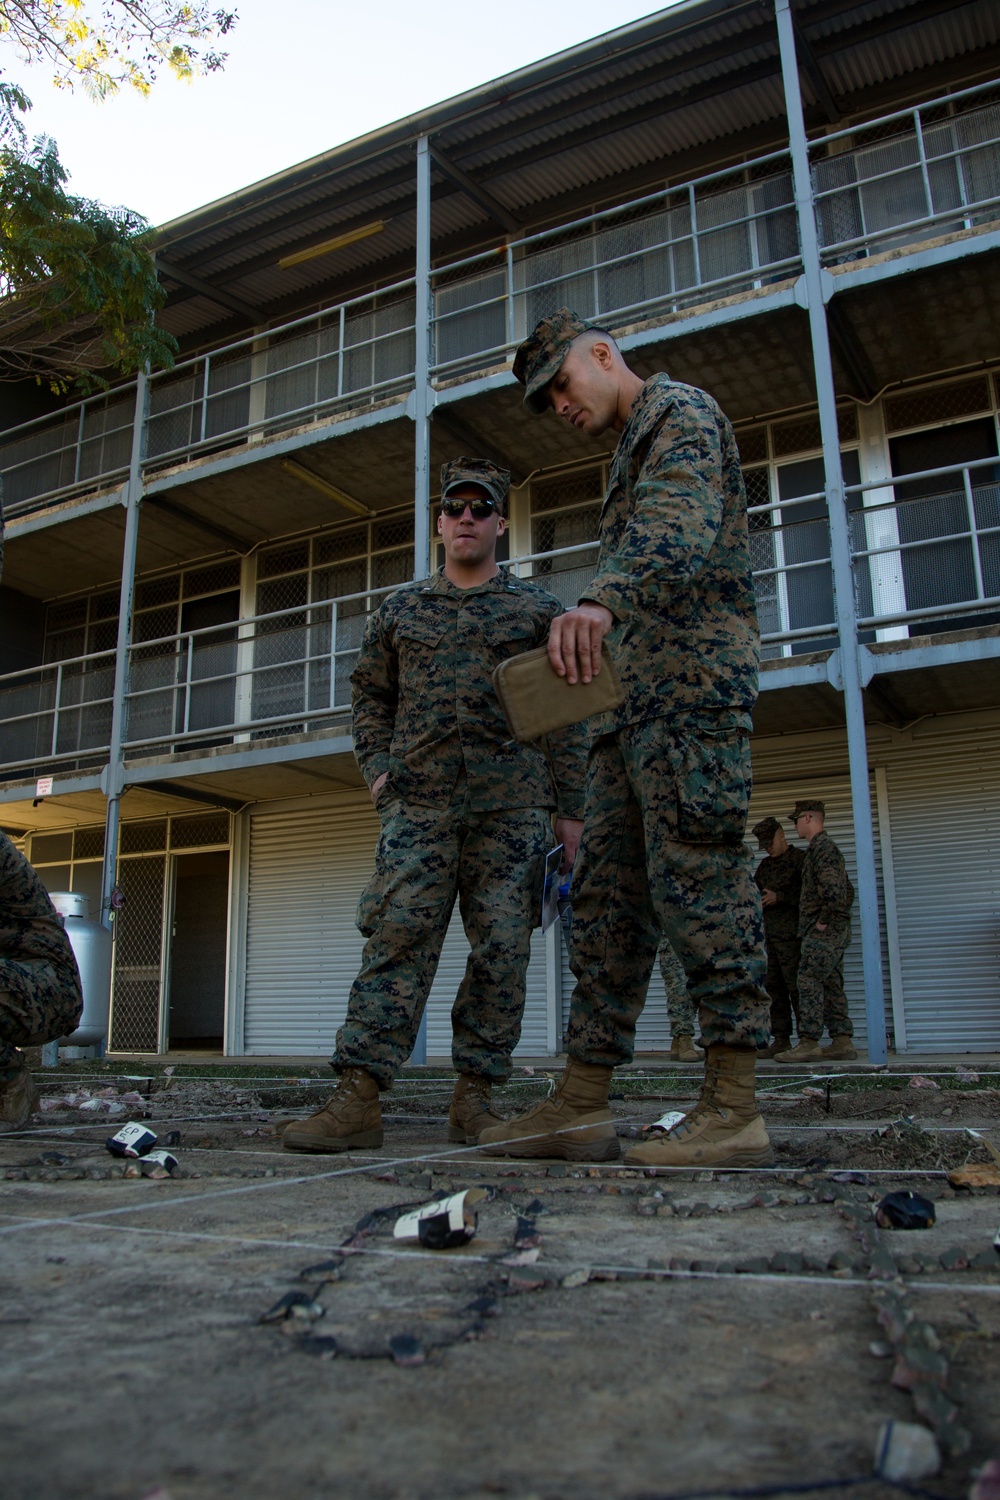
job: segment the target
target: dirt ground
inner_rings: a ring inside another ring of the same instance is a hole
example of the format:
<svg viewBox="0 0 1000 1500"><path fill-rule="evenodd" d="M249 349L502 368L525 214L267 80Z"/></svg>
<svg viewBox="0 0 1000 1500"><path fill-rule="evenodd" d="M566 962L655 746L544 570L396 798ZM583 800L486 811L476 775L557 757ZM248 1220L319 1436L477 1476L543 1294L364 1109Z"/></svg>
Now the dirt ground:
<svg viewBox="0 0 1000 1500"><path fill-rule="evenodd" d="M926 1084L845 1067L832 1079L762 1070L763 1105L778 1164L768 1171L650 1174L615 1165L515 1164L446 1145L444 1119L451 1083L431 1070L413 1070L392 1094L383 1151L344 1157L301 1157L284 1150L272 1124L281 1113L305 1114L329 1092L328 1070L141 1066L133 1062L39 1073L47 1108L22 1135L0 1137L0 1315L3 1328L1 1466L4 1500L312 1500L339 1494L383 1500L597 1500L808 1487L857 1479L861 1500L893 1492L871 1476L876 1435L883 1420L918 1421L917 1394L901 1388L900 1325L923 1331L935 1391L942 1380L944 1466L923 1493L961 1498L980 1464L1000 1454L1000 1256L991 1247L1000 1219L1000 1188L954 1189L945 1174L965 1164L992 1165L985 1139L1000 1145L1000 1074L943 1069ZM476 1184L489 1187L475 1239L459 1250L432 1252L392 1240L393 1209ZM657 1065L622 1071L615 1106L624 1146L661 1113L692 1098L699 1072ZM125 1177L103 1142L126 1119L144 1119L161 1139L180 1131L175 1176ZM875 1231L872 1203L902 1187L934 1200L937 1223L924 1232ZM500 1099L508 1112L545 1092L544 1075L521 1071ZM322 1317L259 1321L287 1292L303 1292Z"/></svg>

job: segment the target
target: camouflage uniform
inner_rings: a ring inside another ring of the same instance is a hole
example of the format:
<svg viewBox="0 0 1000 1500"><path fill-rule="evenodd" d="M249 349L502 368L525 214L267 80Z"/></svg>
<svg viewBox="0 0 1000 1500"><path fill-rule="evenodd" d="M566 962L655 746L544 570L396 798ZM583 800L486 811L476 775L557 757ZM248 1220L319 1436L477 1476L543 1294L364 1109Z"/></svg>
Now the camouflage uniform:
<svg viewBox="0 0 1000 1500"><path fill-rule="evenodd" d="M825 1024L831 1036L852 1036L853 1030L843 983L843 958L851 939L850 913L855 894L841 852L828 834L822 830L814 836L807 848L802 869L799 923L801 954L798 971L800 1036L819 1040ZM824 932L816 930L819 922L827 924Z"/></svg>
<svg viewBox="0 0 1000 1500"><path fill-rule="evenodd" d="M83 1004L79 972L61 916L56 912L36 871L5 835L0 832L0 1081L13 1076L19 1066L18 1047L43 1043L72 1033L78 1024Z"/></svg>
<svg viewBox="0 0 1000 1500"><path fill-rule="evenodd" d="M658 959L666 996L668 1017L671 1037L693 1036L696 1026L695 1012L687 990L687 977L679 958L667 942L662 942L659 948Z"/></svg>
<svg viewBox="0 0 1000 1500"><path fill-rule="evenodd" d="M766 888L774 891L778 899L776 905L763 907L767 964L765 986L771 1002L771 1030L775 1037L790 1038L793 1030L793 1012L797 1023L799 1014L798 975L800 944L798 933L800 891L805 853L799 847L789 846L781 856L769 856L759 863L754 874L755 883L762 893Z"/></svg>
<svg viewBox="0 0 1000 1500"><path fill-rule="evenodd" d="M751 778L749 731L757 689L758 629L748 550L745 497L733 429L707 393L656 374L635 398L616 451L601 519L598 569L582 600L608 607L615 619L606 639L626 693L623 704L596 724L590 753L584 835L575 873L571 963L576 980L568 1029L568 1052L582 1063L614 1066L631 1060L636 1025L662 933L682 962L705 1042L753 1048L768 1041L761 907L743 840Z"/></svg>
<svg viewBox="0 0 1000 1500"><path fill-rule="evenodd" d="M442 572L397 591L372 615L352 678L355 755L369 787L386 771L389 775L376 800L381 826L374 873L359 902L358 925L368 939L332 1063L338 1072L361 1066L386 1089L411 1051L456 898L472 950L452 1013L455 1070L501 1082L511 1071L510 1055L519 1038L531 928L539 921L544 856L552 842L550 810L565 818L582 818L586 755L586 730L578 725L549 738L553 774L541 749L513 741L490 678L499 661L542 644L561 603L538 586L501 571L486 583L464 590L453 585Z"/></svg>

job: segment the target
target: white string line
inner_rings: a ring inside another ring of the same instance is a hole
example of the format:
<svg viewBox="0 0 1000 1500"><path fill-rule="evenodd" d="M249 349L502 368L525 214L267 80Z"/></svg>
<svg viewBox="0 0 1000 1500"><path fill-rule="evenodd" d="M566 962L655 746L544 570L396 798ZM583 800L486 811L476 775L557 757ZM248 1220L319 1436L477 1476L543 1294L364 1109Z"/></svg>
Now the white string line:
<svg viewBox="0 0 1000 1500"><path fill-rule="evenodd" d="M463 1263L491 1265L501 1269L522 1269L505 1266L504 1251L491 1255L463 1254L453 1258L444 1253L419 1249L399 1250L372 1246L344 1247L337 1244L213 1234L202 1231L165 1230L145 1227L82 1221L78 1217L49 1220L52 1225L74 1229L90 1229L150 1236L162 1239L180 1239L240 1246L246 1248L293 1248L345 1257L362 1256L411 1262L415 1259L450 1270ZM604 1262L583 1263L578 1259L535 1262L540 1271L568 1272L577 1269L625 1275L626 1279L660 1280L675 1279L739 1281L874 1289L875 1283L870 1278L843 1278L795 1273L700 1271L654 1267L640 1267ZM907 1291L956 1292L1000 1296L1000 1284L907 1281Z"/></svg>

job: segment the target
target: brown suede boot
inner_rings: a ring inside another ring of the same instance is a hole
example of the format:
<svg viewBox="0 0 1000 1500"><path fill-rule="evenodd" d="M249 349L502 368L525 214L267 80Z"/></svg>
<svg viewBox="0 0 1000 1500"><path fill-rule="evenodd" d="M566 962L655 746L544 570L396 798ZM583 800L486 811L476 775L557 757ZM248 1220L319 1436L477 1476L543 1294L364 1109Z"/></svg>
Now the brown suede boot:
<svg viewBox="0 0 1000 1500"><path fill-rule="evenodd" d="M701 1063L703 1054L696 1050L692 1034L678 1034L672 1037L670 1050L668 1055L671 1061L688 1063L693 1062Z"/></svg>
<svg viewBox="0 0 1000 1500"><path fill-rule="evenodd" d="M26 1058L20 1055L15 1058L16 1073L8 1079L0 1081L0 1133L20 1130L27 1124L32 1113L38 1108L39 1094L32 1078L30 1067Z"/></svg>
<svg viewBox="0 0 1000 1500"><path fill-rule="evenodd" d="M685 1167L762 1166L772 1163L773 1156L762 1118L757 1110L754 1091L755 1051L714 1044L707 1049L705 1078L700 1097L692 1110L670 1132L628 1150L625 1159L627 1165Z"/></svg>
<svg viewBox="0 0 1000 1500"><path fill-rule="evenodd" d="M456 1082L449 1111L448 1124L448 1140L472 1146L477 1144L481 1133L485 1128L505 1125L504 1119L490 1110L492 1086L491 1080L477 1075L461 1074Z"/></svg>
<svg viewBox="0 0 1000 1500"><path fill-rule="evenodd" d="M776 1056L775 1060L780 1063L795 1065L805 1063L823 1062L824 1053L819 1044L819 1039L800 1035L797 1046Z"/></svg>
<svg viewBox="0 0 1000 1500"><path fill-rule="evenodd" d="M482 1131L478 1142L486 1155L531 1158L554 1158L592 1162L617 1160L619 1155L619 1143L607 1100L613 1068L583 1063L570 1058L554 1093L517 1119Z"/></svg>
<svg viewBox="0 0 1000 1500"><path fill-rule="evenodd" d="M850 1034L839 1034L831 1037L831 1044L822 1051L822 1057L824 1061L855 1060L858 1056Z"/></svg>
<svg viewBox="0 0 1000 1500"><path fill-rule="evenodd" d="M791 1036L786 1035L775 1035L771 1045L757 1053L759 1058L774 1058L791 1048L792 1044Z"/></svg>
<svg viewBox="0 0 1000 1500"><path fill-rule="evenodd" d="M342 1073L335 1093L320 1110L302 1121L288 1121L281 1136L285 1148L295 1151L329 1154L356 1149L381 1147L383 1143L378 1085L373 1077L363 1069L355 1067L347 1069Z"/></svg>

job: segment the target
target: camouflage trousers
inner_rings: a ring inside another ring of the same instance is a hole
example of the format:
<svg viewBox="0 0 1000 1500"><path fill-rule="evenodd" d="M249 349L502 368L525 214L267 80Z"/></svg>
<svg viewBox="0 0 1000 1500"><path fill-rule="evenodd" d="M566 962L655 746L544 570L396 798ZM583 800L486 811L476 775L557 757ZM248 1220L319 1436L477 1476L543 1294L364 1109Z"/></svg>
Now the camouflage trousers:
<svg viewBox="0 0 1000 1500"><path fill-rule="evenodd" d="M823 1035L824 1024L831 1036L853 1035L853 1024L848 1012L848 1003L844 992L843 959L851 938L849 921L839 920L829 924L825 932L819 932L814 928L802 937L798 977L799 1001L798 1026L799 1036L817 1039Z"/></svg>
<svg viewBox="0 0 1000 1500"><path fill-rule="evenodd" d="M11 1075L17 1063L17 1048L57 1039L76 1030L83 1004L80 978L74 954L62 920L55 911L36 871L8 837L0 832L0 1080Z"/></svg>
<svg viewBox="0 0 1000 1500"><path fill-rule="evenodd" d="M745 731L714 720L675 722L660 718L597 738L591 746L584 833L573 886L574 918L570 940L571 966L576 979L567 1033L569 1055L583 1062L615 1067L632 1059L635 1030L662 935L680 958L704 1041L749 1048L767 1044L768 1000L762 986L765 969L760 895L751 878L751 855L742 841L751 779L749 743Z"/></svg>
<svg viewBox="0 0 1000 1500"><path fill-rule="evenodd" d="M456 899L471 950L452 1011L454 1069L500 1082L510 1076L512 1052L520 1037L531 930L539 919L545 854L552 843L550 815L534 809L475 812L466 808L463 789L449 808L418 806L390 798L380 804L381 829L373 875L358 904L358 927L367 938L360 971L350 993L346 1019L337 1036L333 1068L363 1067L387 1090L412 1050Z"/></svg>
<svg viewBox="0 0 1000 1500"><path fill-rule="evenodd" d="M797 1026L799 1014L798 972L801 944L797 937L789 938L766 936L767 967L764 985L770 1000L770 1021L772 1034L777 1038L791 1038L793 1031L793 1015Z"/></svg>
<svg viewBox="0 0 1000 1500"><path fill-rule="evenodd" d="M665 991L671 1038L683 1035L693 1036L696 1028L695 1009L688 994L687 976L680 960L668 942L661 942L658 953L659 964Z"/></svg>

